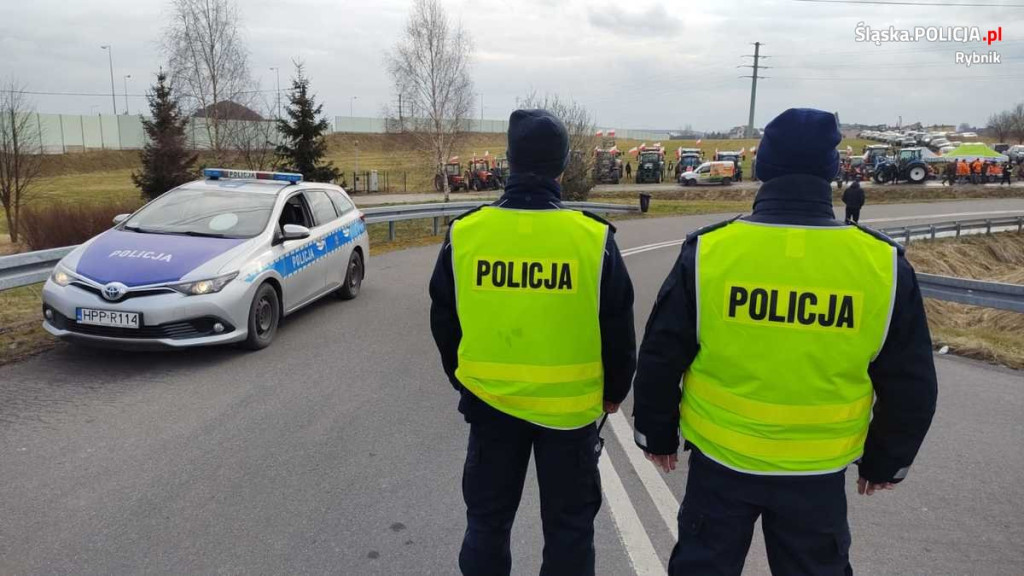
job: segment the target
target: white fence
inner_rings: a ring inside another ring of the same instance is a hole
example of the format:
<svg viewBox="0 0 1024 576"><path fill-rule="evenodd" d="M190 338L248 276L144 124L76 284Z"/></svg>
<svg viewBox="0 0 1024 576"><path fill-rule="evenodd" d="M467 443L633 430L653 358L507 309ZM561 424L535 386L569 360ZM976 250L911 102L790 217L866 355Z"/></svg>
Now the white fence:
<svg viewBox="0 0 1024 576"><path fill-rule="evenodd" d="M57 154L105 149L124 150L141 149L146 141L141 117L136 115L99 115L95 116L33 113L30 120L36 124L44 153ZM333 131L349 133L384 133L388 131L388 121L384 118L335 116ZM187 133L190 147L197 149L208 149L210 141L204 118L192 118L188 124ZM504 120L472 119L466 121L465 131L480 133L506 133L509 123ZM669 138L667 133L644 130L616 129L616 137L624 139L644 140L652 143ZM272 143L276 143L278 137L270 119L259 123L257 130L265 135ZM242 122L224 122L224 131L233 134L239 134L246 129ZM251 123L246 123L251 131ZM229 147L231 138L227 137Z"/></svg>

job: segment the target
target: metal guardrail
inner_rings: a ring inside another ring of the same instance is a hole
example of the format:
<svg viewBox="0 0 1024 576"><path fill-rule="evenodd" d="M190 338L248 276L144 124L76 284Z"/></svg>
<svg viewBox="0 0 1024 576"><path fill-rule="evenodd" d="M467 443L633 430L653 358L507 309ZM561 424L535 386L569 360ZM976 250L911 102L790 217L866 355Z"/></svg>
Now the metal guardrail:
<svg viewBox="0 0 1024 576"><path fill-rule="evenodd" d="M917 273L919 286L924 297L946 301L1024 313L1024 286L928 274Z"/></svg>
<svg viewBox="0 0 1024 576"><path fill-rule="evenodd" d="M905 226L881 229L881 232L893 239L904 244L909 244L913 238L933 239L959 236L983 231L987 234L1015 230L1019 232L1024 231L1024 216L1013 216L997 218L962 220L946 222Z"/></svg>
<svg viewBox="0 0 1024 576"><path fill-rule="evenodd" d="M437 236L440 232L442 218L458 216L470 210L493 203L493 201L464 201L458 202L374 207L363 209L368 224L388 222L388 235L389 241L394 241L396 237L396 223L400 221L429 218L433 219L433 234ZM563 202L564 206L575 209L604 213L637 213L641 211L638 205L607 203L575 202Z"/></svg>
<svg viewBox="0 0 1024 576"><path fill-rule="evenodd" d="M942 300L1024 313L1024 286L918 273L917 277L924 297ZM954 221L883 229L883 233L906 244L913 239L952 237L982 232L987 233L1016 230L1024 232L1024 216ZM0 291L45 281L58 261L73 250L73 246L0 257ZM394 239L396 222L407 220L433 218L434 234L439 234L441 218L458 216L467 211L489 203L484 201L376 207L363 210L368 223L389 223L389 238ZM636 205L566 202L567 207L605 213L627 213L640 211Z"/></svg>
<svg viewBox="0 0 1024 576"><path fill-rule="evenodd" d="M29 285L45 281L58 261L72 251L76 246L71 246L0 257L0 291ZM433 218L434 235L439 234L441 218L459 216L467 211L491 203L487 201L468 201L460 202L375 207L363 209L367 223L389 223L389 239L394 241L396 232L395 223L407 220ZM565 206L576 209L605 213L626 213L639 212L639 207L635 205L605 203L565 202Z"/></svg>
<svg viewBox="0 0 1024 576"><path fill-rule="evenodd" d="M45 281L58 261L71 252L76 246L65 247L24 253L0 257L0 291L33 284Z"/></svg>

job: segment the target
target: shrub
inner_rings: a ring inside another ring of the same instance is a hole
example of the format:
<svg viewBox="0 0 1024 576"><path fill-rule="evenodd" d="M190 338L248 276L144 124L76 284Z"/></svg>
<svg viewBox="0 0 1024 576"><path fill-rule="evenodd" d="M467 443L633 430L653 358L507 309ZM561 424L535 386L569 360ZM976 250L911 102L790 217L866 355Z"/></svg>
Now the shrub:
<svg viewBox="0 0 1024 576"><path fill-rule="evenodd" d="M112 227L112 219L119 214L135 212L140 206L142 202L135 200L105 203L57 204L41 204L22 208L21 238L31 250L39 250L79 244Z"/></svg>

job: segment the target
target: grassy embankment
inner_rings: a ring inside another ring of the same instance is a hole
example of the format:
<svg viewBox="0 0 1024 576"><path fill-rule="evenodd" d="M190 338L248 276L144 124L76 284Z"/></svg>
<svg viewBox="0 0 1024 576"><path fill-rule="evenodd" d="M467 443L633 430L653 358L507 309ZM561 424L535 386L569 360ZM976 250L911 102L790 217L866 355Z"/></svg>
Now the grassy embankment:
<svg viewBox="0 0 1024 576"><path fill-rule="evenodd" d="M1018 369L1024 369L1024 314L930 300L925 301L935 346L948 345L953 353L997 363ZM1024 284L1024 235L1012 233L911 243L907 255L917 270L923 272L1015 284Z"/></svg>

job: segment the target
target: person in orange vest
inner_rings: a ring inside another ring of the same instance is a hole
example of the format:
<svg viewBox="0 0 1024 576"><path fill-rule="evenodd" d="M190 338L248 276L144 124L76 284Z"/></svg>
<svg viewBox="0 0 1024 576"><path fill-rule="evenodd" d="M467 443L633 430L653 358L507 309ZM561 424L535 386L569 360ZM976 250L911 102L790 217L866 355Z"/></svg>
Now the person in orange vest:
<svg viewBox="0 0 1024 576"><path fill-rule="evenodd" d="M980 181L982 162L976 158L971 164L971 180L972 184L978 184Z"/></svg>
<svg viewBox="0 0 1024 576"><path fill-rule="evenodd" d="M957 159L957 179L958 183L964 183L968 177L970 173L969 167L967 161L962 159Z"/></svg>

